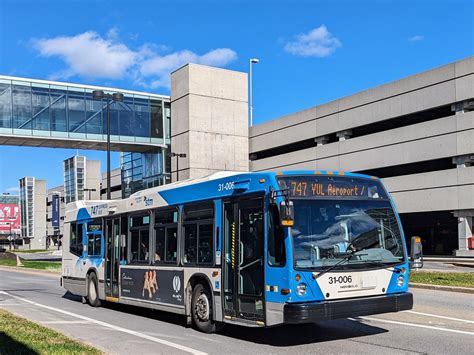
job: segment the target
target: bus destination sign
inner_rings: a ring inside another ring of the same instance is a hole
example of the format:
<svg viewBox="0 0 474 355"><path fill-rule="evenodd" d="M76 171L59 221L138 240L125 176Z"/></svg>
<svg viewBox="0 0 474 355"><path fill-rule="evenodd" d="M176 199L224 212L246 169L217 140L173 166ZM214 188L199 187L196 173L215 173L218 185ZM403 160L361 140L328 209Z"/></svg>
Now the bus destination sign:
<svg viewBox="0 0 474 355"><path fill-rule="evenodd" d="M279 178L279 184L281 189L289 189L289 197L298 198L352 198L381 199L386 198L385 193L378 182L374 181L357 178L341 177L301 176L285 176Z"/></svg>

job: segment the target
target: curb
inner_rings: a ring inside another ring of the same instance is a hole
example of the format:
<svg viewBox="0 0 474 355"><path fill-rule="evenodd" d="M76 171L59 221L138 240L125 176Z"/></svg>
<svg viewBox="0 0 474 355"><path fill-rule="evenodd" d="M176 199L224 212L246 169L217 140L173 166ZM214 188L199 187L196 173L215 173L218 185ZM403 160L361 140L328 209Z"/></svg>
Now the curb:
<svg viewBox="0 0 474 355"><path fill-rule="evenodd" d="M409 287L416 288L434 290L442 291L457 292L461 293L474 294L474 288L463 287L451 286L445 286L428 284L414 283L409 283Z"/></svg>
<svg viewBox="0 0 474 355"><path fill-rule="evenodd" d="M0 266L0 270L26 273L35 274L39 274L48 276L55 277L61 276L61 272L33 269L24 267L10 266Z"/></svg>
<svg viewBox="0 0 474 355"><path fill-rule="evenodd" d="M452 265L460 267L474 268L474 263L463 263L455 262L457 263L452 263Z"/></svg>

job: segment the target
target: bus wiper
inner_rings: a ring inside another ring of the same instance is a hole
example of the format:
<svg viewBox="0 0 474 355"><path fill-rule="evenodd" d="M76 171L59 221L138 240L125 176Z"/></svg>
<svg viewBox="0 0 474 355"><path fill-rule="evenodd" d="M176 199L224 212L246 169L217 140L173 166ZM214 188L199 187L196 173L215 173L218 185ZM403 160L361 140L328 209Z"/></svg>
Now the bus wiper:
<svg viewBox="0 0 474 355"><path fill-rule="evenodd" d="M315 280L323 275L328 272L334 269L338 266L345 262L350 260L354 255L352 249L350 249L349 252L349 254L344 256L342 259L335 264L324 270L314 277Z"/></svg>
<svg viewBox="0 0 474 355"><path fill-rule="evenodd" d="M328 268L324 270L316 276L314 278L315 280L323 275L328 272L335 269L338 266L345 262L350 260L355 255L354 253L355 251L352 246L354 242L360 238L365 237L364 235L359 235L359 236L353 239L346 248L348 255L343 256L343 258L335 264ZM365 250L370 248L378 243L378 240L377 242L365 247L357 251L360 251ZM360 256L360 254L357 255Z"/></svg>

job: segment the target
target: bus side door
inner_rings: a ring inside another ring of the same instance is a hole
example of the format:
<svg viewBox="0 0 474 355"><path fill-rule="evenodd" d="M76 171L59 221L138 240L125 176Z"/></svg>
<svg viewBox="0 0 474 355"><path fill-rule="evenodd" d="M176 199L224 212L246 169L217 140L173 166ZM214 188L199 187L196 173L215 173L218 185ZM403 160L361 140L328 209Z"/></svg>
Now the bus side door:
<svg viewBox="0 0 474 355"><path fill-rule="evenodd" d="M246 319L256 321L264 321L264 315L263 301L264 279L263 263L264 257L264 211L263 196L249 199L245 199L224 202L224 291L224 313L226 317Z"/></svg>

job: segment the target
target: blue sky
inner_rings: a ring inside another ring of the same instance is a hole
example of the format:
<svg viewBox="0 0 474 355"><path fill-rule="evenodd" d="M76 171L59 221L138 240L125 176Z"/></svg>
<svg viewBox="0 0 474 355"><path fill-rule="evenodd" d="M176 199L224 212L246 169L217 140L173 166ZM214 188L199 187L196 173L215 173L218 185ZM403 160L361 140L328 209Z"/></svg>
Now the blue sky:
<svg viewBox="0 0 474 355"><path fill-rule="evenodd" d="M259 123L272 119L463 58L474 54L474 1L405 0L383 1L216 1L88 1L0 0L0 74L109 86L165 94L169 93L168 73L188 61L220 66L247 72L249 57L257 57L261 62L254 67L254 123ZM62 184L62 160L74 154L75 150L25 148L0 146L0 192L12 190L21 176L31 175L48 180L48 187ZM79 151L92 159L104 159L104 152ZM119 166L118 156L114 153L113 166Z"/></svg>

